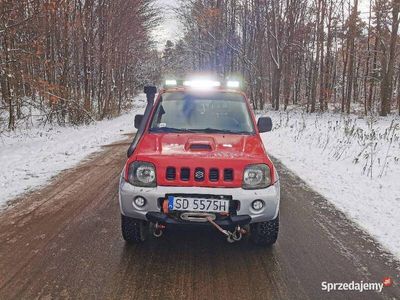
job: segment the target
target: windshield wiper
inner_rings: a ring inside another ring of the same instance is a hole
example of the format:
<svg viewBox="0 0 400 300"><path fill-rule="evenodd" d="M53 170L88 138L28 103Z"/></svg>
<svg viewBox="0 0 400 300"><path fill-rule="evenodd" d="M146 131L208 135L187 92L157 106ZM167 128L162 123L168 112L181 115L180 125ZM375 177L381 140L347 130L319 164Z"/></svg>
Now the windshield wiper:
<svg viewBox="0 0 400 300"><path fill-rule="evenodd" d="M214 133L218 133L235 134L251 134L251 132L245 131L236 131L225 129L207 128L203 129L194 129L192 130L197 132Z"/></svg>
<svg viewBox="0 0 400 300"><path fill-rule="evenodd" d="M180 128L164 127L155 127L157 128L152 128L148 131L153 132L159 132L176 133L184 133L188 132L190 133L194 132L193 130L184 128Z"/></svg>
<svg viewBox="0 0 400 300"><path fill-rule="evenodd" d="M202 129L192 129L182 128L162 127L155 127L157 128L152 128L148 131L152 132L156 132L177 133L211 133L232 134L247 134L247 135L251 134L251 132L245 131L236 131L225 129L208 128Z"/></svg>

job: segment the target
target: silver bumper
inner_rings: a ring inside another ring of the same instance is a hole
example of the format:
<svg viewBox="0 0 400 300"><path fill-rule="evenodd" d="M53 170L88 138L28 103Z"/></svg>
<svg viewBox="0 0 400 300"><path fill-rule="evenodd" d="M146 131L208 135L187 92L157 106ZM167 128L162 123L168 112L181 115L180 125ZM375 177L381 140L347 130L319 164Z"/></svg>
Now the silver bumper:
<svg viewBox="0 0 400 300"><path fill-rule="evenodd" d="M237 215L247 215L251 217L251 223L268 221L276 218L279 212L280 196L280 183L278 181L273 185L265 189L255 190L245 190L241 188L218 188L196 187L182 187L160 186L153 188L136 187L126 182L121 176L119 190L119 200L121 213L126 216L143 220L147 220L146 215L147 212L160 212L161 208L158 199L165 198L165 194L195 194L232 196L232 199L240 201L240 208L237 212ZM260 199L264 201L265 205L261 211L256 211L251 207L251 203L256 199ZM146 205L142 208L137 207L133 202L134 198L138 196L142 196L147 200Z"/></svg>

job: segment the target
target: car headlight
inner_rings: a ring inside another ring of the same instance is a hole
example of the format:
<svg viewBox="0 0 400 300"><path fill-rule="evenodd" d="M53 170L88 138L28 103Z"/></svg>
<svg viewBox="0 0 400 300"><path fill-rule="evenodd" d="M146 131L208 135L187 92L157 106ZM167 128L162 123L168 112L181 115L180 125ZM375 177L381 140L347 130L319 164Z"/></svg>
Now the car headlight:
<svg viewBox="0 0 400 300"><path fill-rule="evenodd" d="M133 185L143 187L156 187L157 183L156 182L156 171L155 167L152 163L136 161L131 164L130 164L129 168L128 177L128 181Z"/></svg>
<svg viewBox="0 0 400 300"><path fill-rule="evenodd" d="M245 189L258 189L265 188L271 185L271 181L270 168L265 164L256 164L254 165L249 165L245 168L243 176L243 182L242 187Z"/></svg>

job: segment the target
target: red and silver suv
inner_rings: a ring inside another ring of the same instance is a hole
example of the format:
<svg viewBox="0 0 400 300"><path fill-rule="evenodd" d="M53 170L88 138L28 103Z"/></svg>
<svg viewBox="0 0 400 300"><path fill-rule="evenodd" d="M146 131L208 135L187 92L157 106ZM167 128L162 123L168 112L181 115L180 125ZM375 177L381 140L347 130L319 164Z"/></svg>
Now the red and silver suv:
<svg viewBox="0 0 400 300"><path fill-rule="evenodd" d="M119 199L122 222L122 235L127 242L135 243L144 241L150 231L157 237L161 236L165 228L178 225L183 226L191 224L214 226L226 236L229 242L239 241L246 233L254 243L262 245L272 245L277 239L279 227L280 184L278 174L263 145L260 134L271 130L272 124L270 117L260 117L257 122L245 94L236 89L239 85L234 82L223 84L213 81L187 81L181 84L172 79L160 92L155 102L156 87L145 87L148 104L144 114L135 116L135 127L139 130L128 152L128 158L121 176L119 190Z"/></svg>

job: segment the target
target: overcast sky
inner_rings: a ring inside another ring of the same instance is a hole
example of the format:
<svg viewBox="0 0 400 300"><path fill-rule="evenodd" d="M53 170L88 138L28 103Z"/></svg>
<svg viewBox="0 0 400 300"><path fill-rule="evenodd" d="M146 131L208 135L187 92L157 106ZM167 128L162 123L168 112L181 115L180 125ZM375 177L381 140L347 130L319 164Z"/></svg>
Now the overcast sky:
<svg viewBox="0 0 400 300"><path fill-rule="evenodd" d="M168 39L174 41L180 38L182 33L182 29L180 24L171 8L178 6L178 0L156 0L157 4L161 9L163 15L162 18L162 22L158 28L154 32L155 39L159 42L158 49L162 49Z"/></svg>

